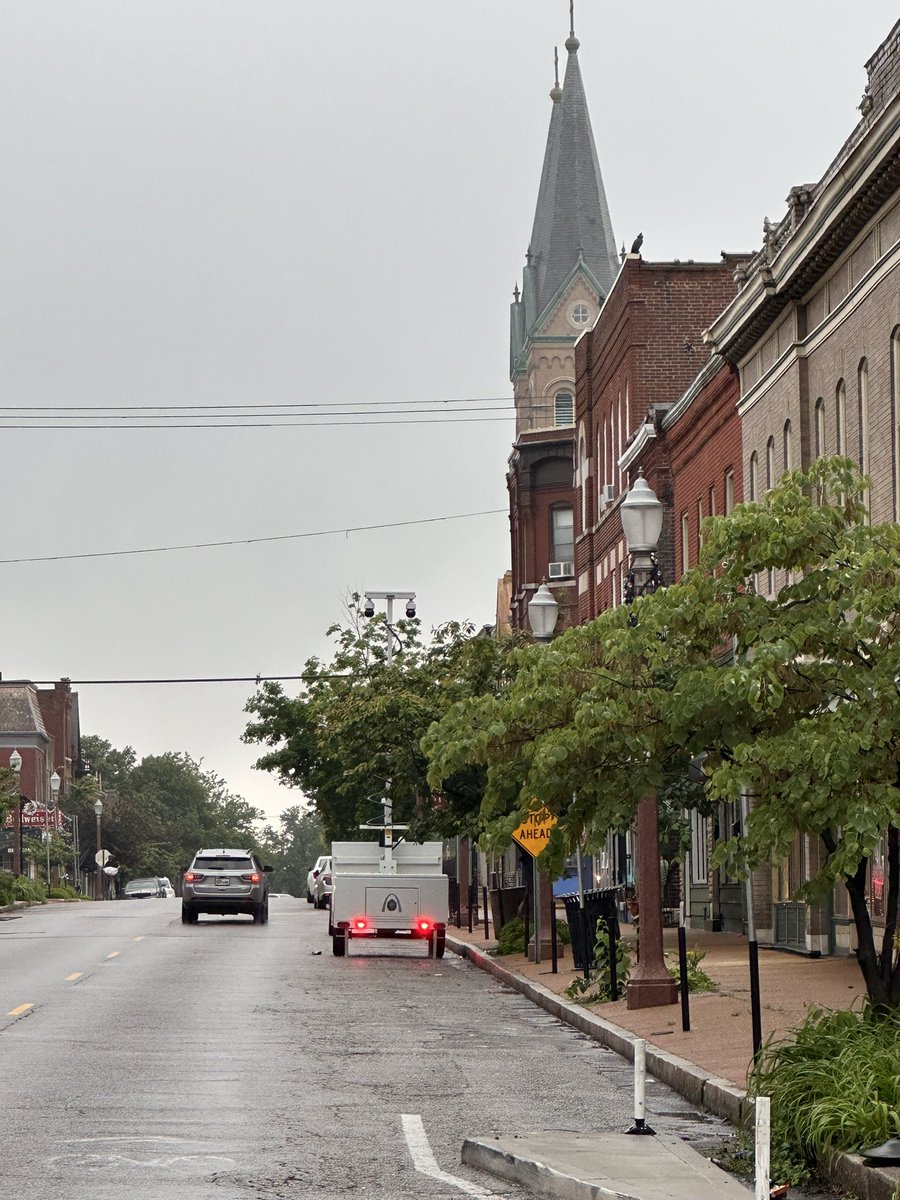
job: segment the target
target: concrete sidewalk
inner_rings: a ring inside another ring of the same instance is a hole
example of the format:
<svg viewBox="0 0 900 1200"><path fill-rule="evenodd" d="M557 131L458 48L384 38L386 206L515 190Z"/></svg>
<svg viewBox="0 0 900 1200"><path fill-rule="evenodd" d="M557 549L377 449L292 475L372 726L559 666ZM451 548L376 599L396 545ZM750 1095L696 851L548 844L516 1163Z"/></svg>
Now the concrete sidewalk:
<svg viewBox="0 0 900 1200"><path fill-rule="evenodd" d="M691 994L691 1031L682 1031L680 1005L628 1011L624 999L612 1004L582 1005L569 1000L562 993L582 973L574 970L569 947L559 961L557 974L552 974L550 962L532 964L521 954L493 958L486 953L497 943L485 940L479 928L470 933L450 927L446 946L472 961L556 1017L631 1060L636 1037L647 1041L647 1071L696 1104L738 1125L748 1120L752 1103L746 1097L746 1079L752 1056L748 959L745 939L736 935L689 932L688 943L707 952L700 966L720 988L716 993ZM813 959L771 950L760 950L763 1036L778 1039L801 1021L811 1005L841 1009L860 1003L865 992L856 962L846 958ZM623 1196L637 1200L657 1200L649 1179L636 1176L629 1191L603 1190L604 1160L585 1161L579 1134L553 1135L557 1158L545 1162L543 1134L526 1134L518 1138L478 1141L481 1165L507 1179L512 1168L519 1172L517 1179L550 1196L592 1197ZM869 1169L857 1155L841 1155L831 1172L832 1183L867 1200L891 1200L900 1177L900 1168ZM677 962L677 932L666 930L666 951ZM729 1176L724 1176L738 1191L717 1193L724 1197L749 1194ZM628 1138L644 1145L658 1139Z"/></svg>

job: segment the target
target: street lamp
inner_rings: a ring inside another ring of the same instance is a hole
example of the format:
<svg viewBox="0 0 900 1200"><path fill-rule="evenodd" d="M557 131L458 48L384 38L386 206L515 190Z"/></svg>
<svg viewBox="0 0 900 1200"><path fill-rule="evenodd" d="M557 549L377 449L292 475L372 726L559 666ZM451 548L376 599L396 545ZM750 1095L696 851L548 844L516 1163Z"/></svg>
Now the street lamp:
<svg viewBox="0 0 900 1200"><path fill-rule="evenodd" d="M9 762L10 769L14 772L16 779L16 792L14 810L13 837L13 874L17 876L21 874L21 809L20 776L23 760L17 749L13 749L10 755Z"/></svg>
<svg viewBox="0 0 900 1200"><path fill-rule="evenodd" d="M51 880L50 847L49 805L45 805L45 829L46 851L46 871L48 898L50 893ZM58 804L58 798L61 782L59 774L54 770L49 781L52 797L52 804L55 811Z"/></svg>
<svg viewBox="0 0 900 1200"><path fill-rule="evenodd" d="M535 641L541 644L547 644L552 640L558 619L559 605L546 583L542 583L527 604L528 619ZM534 895L534 963L540 963L542 959L542 937L541 922L542 914L547 920L552 939L553 923L555 919L555 906L550 882L546 889L541 886L542 877L538 869L537 858L532 856L532 888Z"/></svg>
<svg viewBox="0 0 900 1200"><path fill-rule="evenodd" d="M664 962L662 928L662 900L659 864L659 821L658 800L655 792L648 792L639 800L636 819L637 850L636 855L640 925L639 930L639 960L626 988L626 1002L629 1009L658 1006L677 1003L677 987ZM662 583L656 558L658 543L662 528L663 506L640 472L620 507L622 526L628 547L630 563L624 590L624 601L628 605L638 596L654 592Z"/></svg>
<svg viewBox="0 0 900 1200"><path fill-rule="evenodd" d="M553 637L559 614L559 604L544 581L527 604L528 618L535 640L542 643L550 641Z"/></svg>
<svg viewBox="0 0 900 1200"><path fill-rule="evenodd" d="M102 862L103 858L102 847L102 819L103 805L102 800L98 797L94 804L94 809L96 816L96 841L97 849L95 859L97 866L97 899L103 900L102 883Z"/></svg>

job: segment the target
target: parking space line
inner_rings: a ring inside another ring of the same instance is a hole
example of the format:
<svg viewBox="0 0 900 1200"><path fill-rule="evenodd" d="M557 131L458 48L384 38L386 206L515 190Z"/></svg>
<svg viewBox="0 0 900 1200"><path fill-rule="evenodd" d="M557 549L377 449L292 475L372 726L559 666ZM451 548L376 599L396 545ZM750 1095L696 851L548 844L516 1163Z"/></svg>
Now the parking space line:
<svg viewBox="0 0 900 1200"><path fill-rule="evenodd" d="M120 955L120 951L114 951L106 955L106 959L112 959Z"/></svg>
<svg viewBox="0 0 900 1200"><path fill-rule="evenodd" d="M415 1169L420 1173L456 1189L471 1197L489 1197L495 1194L484 1188L443 1171L439 1166L430 1147L421 1117L416 1114L401 1114L401 1120L405 1137Z"/></svg>
<svg viewBox="0 0 900 1200"><path fill-rule="evenodd" d="M18 1016L22 1015L30 1010L34 1007L34 1003L23 1003L7 1013L8 1016Z"/></svg>
<svg viewBox="0 0 900 1200"><path fill-rule="evenodd" d="M75 972L65 977L65 981L75 981L83 977L84 972Z"/></svg>

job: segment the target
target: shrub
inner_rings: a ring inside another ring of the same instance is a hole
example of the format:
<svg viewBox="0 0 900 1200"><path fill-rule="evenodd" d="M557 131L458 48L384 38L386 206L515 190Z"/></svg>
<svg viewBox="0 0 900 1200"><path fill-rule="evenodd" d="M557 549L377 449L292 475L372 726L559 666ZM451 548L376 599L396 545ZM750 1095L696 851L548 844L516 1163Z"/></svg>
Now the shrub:
<svg viewBox="0 0 900 1200"><path fill-rule="evenodd" d="M0 905L8 905L12 903L14 898L14 877L11 873L5 872L0 872Z"/></svg>
<svg viewBox="0 0 900 1200"><path fill-rule="evenodd" d="M592 968L587 979L577 977L567 988L564 995L583 1004L608 1002L611 998L611 989L610 936L605 921L601 919L597 921L596 939ZM616 976L620 999L630 974L631 958L628 949L622 941L618 940L616 948Z"/></svg>
<svg viewBox="0 0 900 1200"><path fill-rule="evenodd" d="M498 945L490 953L495 956L500 956L517 953L525 953L525 928L523 918L516 917L508 921L502 926L498 935ZM570 939L568 926L564 921L556 921L558 941L563 944L570 944Z"/></svg>
<svg viewBox="0 0 900 1200"><path fill-rule="evenodd" d="M50 899L86 899L75 888L68 885L62 885L51 888L49 895Z"/></svg>
<svg viewBox="0 0 900 1200"><path fill-rule="evenodd" d="M707 952L698 947L688 948L686 953L687 963L687 980L689 992L713 992L718 991L718 985L698 966L706 956ZM674 965L669 964L668 969L680 988L680 967L677 960Z"/></svg>
<svg viewBox="0 0 900 1200"><path fill-rule="evenodd" d="M765 1045L749 1080L751 1093L771 1097L773 1175L790 1184L803 1180L817 1164L827 1162L838 1152L862 1150L900 1135L900 1011L877 1015L868 1005L860 1012L837 1012L812 1008L801 1025L791 1032L791 1040Z"/></svg>
<svg viewBox="0 0 900 1200"><path fill-rule="evenodd" d="M13 899L20 901L24 900L33 903L45 903L47 897L45 888L43 884L29 879L23 876L14 878L13 891Z"/></svg>

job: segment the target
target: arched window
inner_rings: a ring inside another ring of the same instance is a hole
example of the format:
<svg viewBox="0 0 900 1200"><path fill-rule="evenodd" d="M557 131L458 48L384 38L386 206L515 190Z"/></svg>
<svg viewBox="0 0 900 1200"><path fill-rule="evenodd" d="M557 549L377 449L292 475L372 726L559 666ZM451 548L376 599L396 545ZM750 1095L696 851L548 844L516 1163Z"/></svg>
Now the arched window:
<svg viewBox="0 0 900 1200"><path fill-rule="evenodd" d="M574 395L569 391L559 391L554 398L554 426L569 426L574 424Z"/></svg>
<svg viewBox="0 0 900 1200"><path fill-rule="evenodd" d="M572 564L574 557L574 543L573 510L571 505L561 504L550 507L550 518L551 524L550 535L551 562ZM565 573L571 575L571 564Z"/></svg>
<svg viewBox="0 0 900 1200"><path fill-rule="evenodd" d="M819 397L816 401L815 406L815 454L817 458L822 457L825 453L825 403L823 398Z"/></svg>
<svg viewBox="0 0 900 1200"><path fill-rule="evenodd" d="M787 420L784 425L783 432L783 457L784 471L790 471L793 467L792 452L792 430L791 421Z"/></svg>
<svg viewBox="0 0 900 1200"><path fill-rule="evenodd" d="M868 392L868 368L867 359L863 358L860 362L858 369L858 414L859 436L859 463L861 471L866 475L869 470L869 435Z"/></svg>
<svg viewBox="0 0 900 1200"><path fill-rule="evenodd" d="M749 499L755 502L758 498L758 455L755 450L751 455L749 462Z"/></svg>
<svg viewBox="0 0 900 1200"><path fill-rule="evenodd" d="M587 527L588 495L589 481L589 464L586 449L586 442L583 423L579 429L578 446L577 480L580 493L580 505L581 527L582 533Z"/></svg>
<svg viewBox="0 0 900 1200"><path fill-rule="evenodd" d="M681 519L681 562L682 574L688 571L690 563L689 530L689 516L687 512L683 512Z"/></svg>
<svg viewBox="0 0 900 1200"><path fill-rule="evenodd" d="M724 490L725 494L724 503L724 511L727 516L733 511L734 505L734 473L732 467L725 470L724 483Z"/></svg>
<svg viewBox="0 0 900 1200"><path fill-rule="evenodd" d="M835 418L836 440L836 454L846 454L846 387L842 378L838 383L836 389L836 409Z"/></svg>
<svg viewBox="0 0 900 1200"><path fill-rule="evenodd" d="M766 490L771 489L774 484L775 470L775 448L774 437L770 437L767 443L766 452Z"/></svg>

